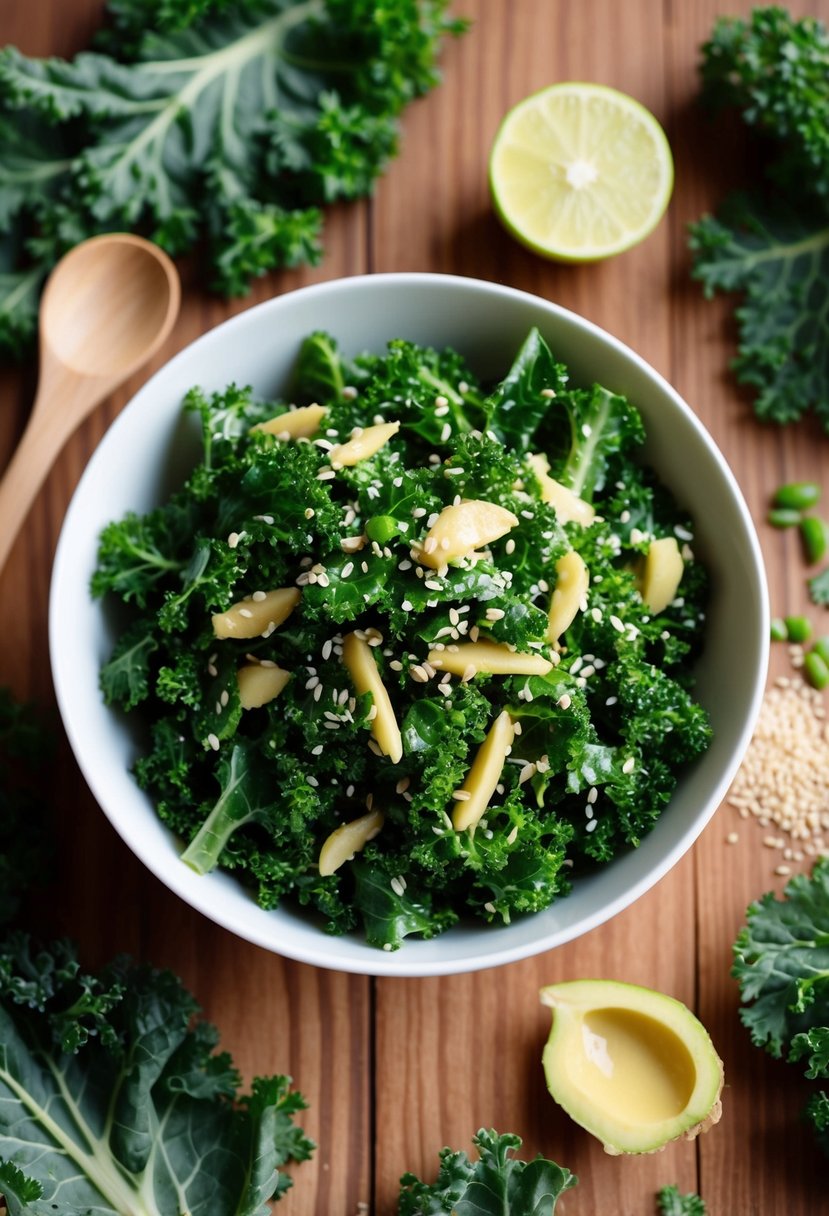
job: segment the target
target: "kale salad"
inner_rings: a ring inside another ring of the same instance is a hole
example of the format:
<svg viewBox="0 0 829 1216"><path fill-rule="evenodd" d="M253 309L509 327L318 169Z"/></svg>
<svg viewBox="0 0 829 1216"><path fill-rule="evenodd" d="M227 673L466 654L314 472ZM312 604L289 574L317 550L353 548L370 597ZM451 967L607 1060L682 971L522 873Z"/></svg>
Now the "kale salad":
<svg viewBox="0 0 829 1216"><path fill-rule="evenodd" d="M202 874L218 866L234 872L266 909L287 900L307 906L330 933L361 931L374 946L396 950L407 935L433 936L465 917L497 926L547 907L570 889L572 877L641 842L670 800L680 772L710 742L709 718L692 697L693 664L705 634L706 571L693 554L694 525L639 457L644 427L634 404L604 388L569 388L567 371L533 329L500 384L482 384L459 354L393 340L385 353L346 358L331 335L314 332L303 342L285 403L266 402L235 384L213 396L193 388L183 406L200 417L204 449L199 463L165 505L112 523L102 532L92 594L124 601L126 622L100 678L106 701L142 717L148 739L134 773L183 847L183 861Z"/></svg>

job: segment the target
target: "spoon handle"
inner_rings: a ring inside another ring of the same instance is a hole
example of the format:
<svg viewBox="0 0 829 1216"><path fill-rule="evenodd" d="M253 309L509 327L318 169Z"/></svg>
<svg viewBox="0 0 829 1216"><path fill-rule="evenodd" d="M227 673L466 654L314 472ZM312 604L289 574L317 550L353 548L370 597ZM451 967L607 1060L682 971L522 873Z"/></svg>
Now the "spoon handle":
<svg viewBox="0 0 829 1216"><path fill-rule="evenodd" d="M42 367L41 384L28 424L0 484L0 572L3 568L36 495L68 437L96 404L107 396L120 377L92 380L74 375L68 368Z"/></svg>

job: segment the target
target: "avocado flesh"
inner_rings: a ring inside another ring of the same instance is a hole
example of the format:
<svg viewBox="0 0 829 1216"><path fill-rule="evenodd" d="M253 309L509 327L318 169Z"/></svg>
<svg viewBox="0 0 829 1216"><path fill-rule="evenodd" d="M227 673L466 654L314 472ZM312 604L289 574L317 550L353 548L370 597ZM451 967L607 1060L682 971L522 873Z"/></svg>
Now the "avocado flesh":
<svg viewBox="0 0 829 1216"><path fill-rule="evenodd" d="M557 984L541 990L541 1002L553 1008L553 1026L542 1058L549 1092L574 1121L599 1138L610 1154L655 1152L677 1137L692 1138L719 1120L723 1071L721 1062L702 1023L680 1002L657 991L615 981L589 980Z"/></svg>

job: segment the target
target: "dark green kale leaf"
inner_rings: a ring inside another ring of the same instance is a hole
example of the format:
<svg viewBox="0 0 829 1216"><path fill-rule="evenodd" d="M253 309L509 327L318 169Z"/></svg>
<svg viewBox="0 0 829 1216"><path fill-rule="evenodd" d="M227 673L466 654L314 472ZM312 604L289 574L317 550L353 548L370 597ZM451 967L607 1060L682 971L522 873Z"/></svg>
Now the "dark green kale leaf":
<svg viewBox="0 0 829 1216"><path fill-rule="evenodd" d="M741 930L734 947L734 963L732 974L739 982L742 999L748 1006L741 1011L741 1018L750 1031L754 1044L766 1047L776 1058L789 1049L795 1035L829 1024L829 859L818 859L810 876L796 875L786 884L784 900L777 900L770 892L748 907L748 925Z"/></svg>
<svg viewBox="0 0 829 1216"><path fill-rule="evenodd" d="M28 58L9 46L0 55L0 345L13 351L33 333L39 287L51 266L72 244L99 232L127 229L144 232L173 254L205 242L211 284L226 295L247 291L251 278L276 268L319 260L323 204L366 194L397 150L398 118L406 105L438 83L437 59L444 36L461 32L465 23L446 17L446 0L398 0L392 11L367 0L112 0L112 22L100 52L82 52L72 61Z"/></svg>
<svg viewBox="0 0 829 1216"><path fill-rule="evenodd" d="M829 260L829 38L824 24L810 16L797 20L779 6L755 8L749 19L723 18L717 21L710 40L703 45L702 98L713 110L736 109L756 138L760 138L767 190L731 196L714 217L707 216L689 228L693 271L708 298L719 291L740 293L742 300L736 311L738 327L737 379L755 389L755 409L760 418L786 425L812 409L829 430L829 327L826 286Z"/></svg>
<svg viewBox="0 0 829 1216"><path fill-rule="evenodd" d="M811 191L823 198L829 198L829 34L821 21L811 16L796 19L781 6L756 7L748 19L725 17L717 20L710 39L702 47L701 81L703 101L714 111L730 108L739 110L745 123L767 139L773 157L772 172L776 182L794 198Z"/></svg>
<svg viewBox="0 0 829 1216"><path fill-rule="evenodd" d="M279 1195L290 1182L278 1169L290 1159L306 1159L314 1147L292 1120L305 1103L289 1089L289 1077L256 1078L251 1094L239 1094L240 1078L228 1054L215 1052L218 1036L213 1027L193 1020L198 1005L174 975L120 958L96 974L82 973L73 948L64 942L37 951L25 935L15 935L0 947L0 1024L4 1049L0 1070L0 1139L7 1157L0 1164L0 1181L11 1216L45 1216L59 1209L66 1216L80 1216L92 1209L114 1216L150 1208L160 1216L179 1216L184 1204L192 1216L265 1216L267 1201Z"/></svg>
<svg viewBox="0 0 829 1216"><path fill-rule="evenodd" d="M809 579L807 583L810 597L813 603L819 606L829 606L829 567L827 569Z"/></svg>
<svg viewBox="0 0 829 1216"><path fill-rule="evenodd" d="M408 1173L402 1176L398 1210L398 1216L490 1216L553 1216L558 1199L563 1192L577 1185L577 1179L566 1169L539 1155L529 1162L524 1162L512 1156L522 1145L521 1138L511 1133L501 1134L483 1128L472 1138L480 1157L472 1162L465 1152L443 1148L439 1154L440 1166L436 1182L429 1184Z"/></svg>
<svg viewBox="0 0 829 1216"><path fill-rule="evenodd" d="M657 1196L657 1209L660 1216L707 1216L707 1207L703 1200L697 1195L693 1193L681 1194L677 1186L672 1185L661 1188Z"/></svg>
<svg viewBox="0 0 829 1216"><path fill-rule="evenodd" d="M741 293L742 301L736 310L739 335L737 357L732 361L738 381L755 389L754 406L759 418L783 424L796 420L807 410L815 410L825 429L829 429L827 390L829 386L829 323L827 319L829 268L829 214L816 215L814 209L767 207L743 195L731 197L715 218L708 216L692 227L690 244L694 259L693 276L701 282L707 298L719 291Z"/></svg>
<svg viewBox="0 0 829 1216"><path fill-rule="evenodd" d="M549 347L536 328L532 328L507 375L487 399L484 406L486 413L486 427L500 442L521 454L531 448L534 436L553 399L565 387L568 377L563 364L556 362Z"/></svg>
<svg viewBox="0 0 829 1216"><path fill-rule="evenodd" d="M552 476L588 502L615 477L614 467L617 454L630 451L644 441L644 430L639 412L627 399L611 392L598 384L589 389L571 389L557 394L546 414L539 435L541 449L549 458Z"/></svg>
<svg viewBox="0 0 829 1216"><path fill-rule="evenodd" d="M752 1041L777 1057L784 1055L790 1062L807 1059L806 1075L811 1078L829 1077L829 858L819 858L810 875L798 874L787 883L782 901L767 893L747 909L748 922L735 941L732 974L738 981L745 1006L740 1016L751 1033ZM817 1130L822 1147L829 1150L829 1099L822 1091L812 1097L806 1112Z"/></svg>

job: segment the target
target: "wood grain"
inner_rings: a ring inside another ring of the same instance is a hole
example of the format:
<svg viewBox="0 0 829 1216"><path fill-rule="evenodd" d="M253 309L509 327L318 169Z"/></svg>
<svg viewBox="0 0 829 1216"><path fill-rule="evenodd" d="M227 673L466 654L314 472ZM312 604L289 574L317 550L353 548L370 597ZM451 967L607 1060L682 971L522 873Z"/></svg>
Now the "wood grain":
<svg viewBox="0 0 829 1216"><path fill-rule="evenodd" d="M750 898L779 885L759 829L724 806L684 861L633 907L568 947L498 970L433 980L372 981L298 965L240 942L178 901L134 860L93 802L64 742L48 773L63 877L40 911L43 924L77 936L90 963L123 949L178 971L220 1027L246 1076L271 1070L289 1071L312 1105L304 1124L321 1145L314 1160L295 1172L296 1185L279 1209L286 1216L353 1216L362 1201L380 1216L393 1216L399 1175L409 1169L431 1178L441 1146L466 1147L480 1125L521 1133L528 1152L543 1151L577 1172L581 1184L558 1207L567 1216L646 1216L659 1186L676 1181L682 1190L701 1189L712 1216L817 1216L826 1209L825 1173L797 1119L804 1092L795 1072L752 1048L738 1019L736 986L729 976L731 945ZM368 203L332 210L326 226L326 257L317 269L267 277L245 301L222 302L199 293L194 266L184 264L185 305L173 338L142 375L133 377L70 441L45 485L0 580L0 681L48 706L53 704L46 645L47 596L52 555L68 499L96 442L148 373L199 334L240 309L305 282L368 271L428 269L502 281L572 307L628 343L676 385L720 444L744 491L760 532L776 612L809 611L797 538L768 530L763 521L770 491L786 478L815 478L829 494L825 439L808 423L783 432L760 426L726 370L734 336L725 302L705 303L689 278L685 225L711 207L745 172L744 144L736 124L707 125L694 106L698 49L719 10L748 14L750 0L578 0L457 0L454 10L472 17L472 31L446 48L442 88L411 107L404 118L401 154ZM490 143L506 108L533 90L559 79L596 80L639 97L665 124L676 158L676 189L667 218L643 245L604 264L560 267L527 253L506 235L492 216L485 169ZM546 1094L539 1060L550 1016L537 1002L541 985L582 975L622 978L671 992L697 1009L726 1061L723 1123L698 1143L672 1145L661 1155L615 1160L563 1116ZM16 0L0 8L0 39L33 54L69 54L87 44L100 16L102 0ZM0 377L0 463L7 460L23 428L34 387L31 364ZM793 1L789 8L829 18L829 0ZM784 649L773 655L772 675L789 669ZM741 838L735 847L724 842L735 824Z"/></svg>

